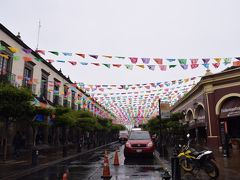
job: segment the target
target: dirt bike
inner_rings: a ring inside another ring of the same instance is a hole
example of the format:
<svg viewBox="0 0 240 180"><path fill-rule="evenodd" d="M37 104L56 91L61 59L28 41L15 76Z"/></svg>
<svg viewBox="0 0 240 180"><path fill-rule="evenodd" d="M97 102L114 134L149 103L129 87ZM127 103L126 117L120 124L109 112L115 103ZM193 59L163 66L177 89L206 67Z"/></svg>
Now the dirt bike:
<svg viewBox="0 0 240 180"><path fill-rule="evenodd" d="M179 162L182 169L187 172L198 172L202 169L206 172L209 177L216 179L219 175L219 170L214 161L215 159L212 151L206 150L201 151L199 152L194 149L195 148L190 148L190 138L189 140L190 135L189 134L187 135L188 139L187 145L180 146L181 149L180 150L178 153Z"/></svg>

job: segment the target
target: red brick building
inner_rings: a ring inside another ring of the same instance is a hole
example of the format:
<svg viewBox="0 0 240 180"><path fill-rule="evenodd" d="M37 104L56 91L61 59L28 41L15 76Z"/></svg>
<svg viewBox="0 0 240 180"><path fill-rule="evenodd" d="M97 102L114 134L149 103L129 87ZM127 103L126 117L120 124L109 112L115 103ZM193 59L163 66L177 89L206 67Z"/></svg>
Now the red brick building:
<svg viewBox="0 0 240 180"><path fill-rule="evenodd" d="M182 112L186 115L183 123L188 125L189 132L197 141L202 142L203 140L207 140L207 144L211 147L219 147L223 145L224 140L226 133L235 142L240 142L240 67L231 67L219 73L213 74L209 71L201 79L190 91L171 108L172 113L178 112Z"/></svg>

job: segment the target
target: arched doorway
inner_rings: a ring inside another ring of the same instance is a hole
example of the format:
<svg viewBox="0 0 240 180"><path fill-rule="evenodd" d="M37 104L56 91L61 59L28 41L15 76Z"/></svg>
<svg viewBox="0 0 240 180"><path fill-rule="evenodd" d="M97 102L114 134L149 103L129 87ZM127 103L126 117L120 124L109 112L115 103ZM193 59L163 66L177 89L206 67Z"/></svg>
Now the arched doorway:
<svg viewBox="0 0 240 180"><path fill-rule="evenodd" d="M186 120L188 123L188 129L190 136L190 138L194 139L196 138L195 127L196 126L195 121L193 116L193 112L192 109L189 109L186 114Z"/></svg>
<svg viewBox="0 0 240 180"><path fill-rule="evenodd" d="M226 133L229 138L230 138L234 145L236 145L236 148L239 148L240 142L240 97L232 96L234 97L229 97L225 99L222 103L220 107L219 117L220 123L220 133L222 146L224 143L224 136Z"/></svg>
<svg viewBox="0 0 240 180"><path fill-rule="evenodd" d="M197 106L195 110L195 116L196 128L195 126L196 130L196 132L197 140L196 138L197 143L204 144L207 142L207 129L205 117L205 112L204 108L201 104L197 104Z"/></svg>

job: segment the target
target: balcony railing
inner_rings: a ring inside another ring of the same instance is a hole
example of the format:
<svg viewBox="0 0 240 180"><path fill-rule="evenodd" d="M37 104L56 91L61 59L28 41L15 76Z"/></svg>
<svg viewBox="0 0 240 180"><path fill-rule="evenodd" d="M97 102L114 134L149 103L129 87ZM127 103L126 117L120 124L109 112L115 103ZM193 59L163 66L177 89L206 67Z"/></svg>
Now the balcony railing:
<svg viewBox="0 0 240 180"><path fill-rule="evenodd" d="M63 104L64 107L70 107L70 102L66 99L64 99Z"/></svg>
<svg viewBox="0 0 240 180"><path fill-rule="evenodd" d="M58 96L54 95L56 96L53 96L53 103L55 106L60 105L62 105L62 97Z"/></svg>
<svg viewBox="0 0 240 180"><path fill-rule="evenodd" d="M16 75L10 72L2 73L0 71L0 83L7 83L17 87L19 87L19 84L17 84L16 79Z"/></svg>

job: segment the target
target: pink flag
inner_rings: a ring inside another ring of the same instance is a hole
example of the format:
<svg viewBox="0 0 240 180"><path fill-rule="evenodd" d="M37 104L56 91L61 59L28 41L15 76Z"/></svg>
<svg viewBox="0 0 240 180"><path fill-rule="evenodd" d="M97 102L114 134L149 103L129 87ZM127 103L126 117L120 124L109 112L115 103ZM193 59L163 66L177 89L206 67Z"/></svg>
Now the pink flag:
<svg viewBox="0 0 240 180"><path fill-rule="evenodd" d="M50 59L45 59L50 63L54 62L54 60Z"/></svg>
<svg viewBox="0 0 240 180"><path fill-rule="evenodd" d="M198 67L200 65L198 64L191 64L191 68L194 69Z"/></svg>
<svg viewBox="0 0 240 180"><path fill-rule="evenodd" d="M166 67L168 66L164 65L159 65L161 71L166 71Z"/></svg>
<svg viewBox="0 0 240 180"><path fill-rule="evenodd" d="M138 59L139 58L133 57L129 57L129 58L133 64L136 64Z"/></svg>
<svg viewBox="0 0 240 180"><path fill-rule="evenodd" d="M45 55L45 51L43 50L36 50L35 52Z"/></svg>
<svg viewBox="0 0 240 180"><path fill-rule="evenodd" d="M154 61L158 64L162 64L163 60L163 59L158 58L154 58Z"/></svg>
<svg viewBox="0 0 240 180"><path fill-rule="evenodd" d="M192 65L193 64L197 64L198 60L199 59L190 59Z"/></svg>

